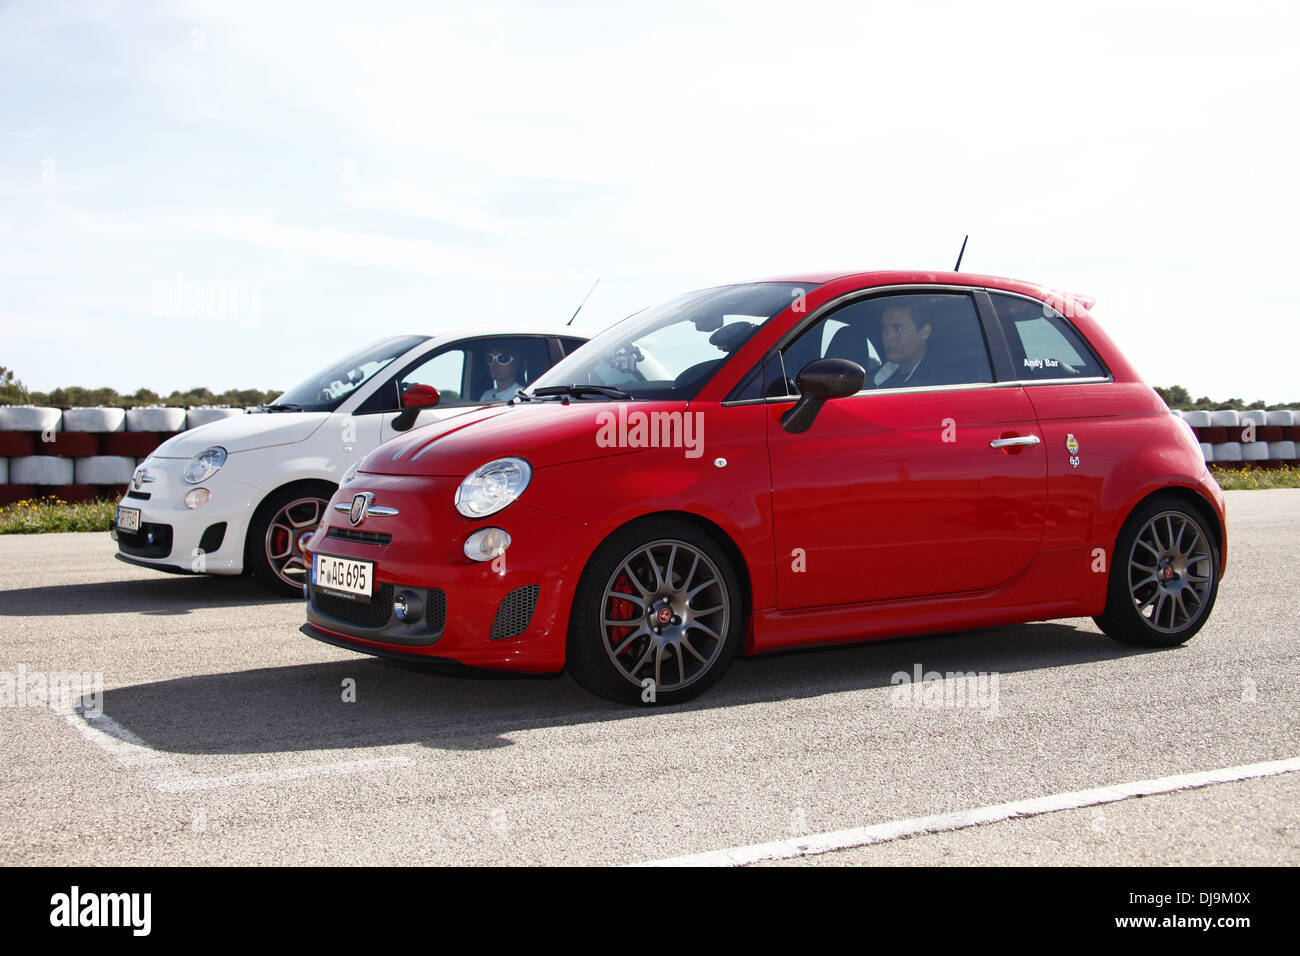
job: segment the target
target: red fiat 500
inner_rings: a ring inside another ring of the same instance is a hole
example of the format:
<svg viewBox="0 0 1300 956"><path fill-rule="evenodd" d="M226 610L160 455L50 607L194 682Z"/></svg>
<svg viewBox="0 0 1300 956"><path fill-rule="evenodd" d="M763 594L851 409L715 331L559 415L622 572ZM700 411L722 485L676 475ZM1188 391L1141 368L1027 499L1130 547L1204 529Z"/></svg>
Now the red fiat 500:
<svg viewBox="0 0 1300 956"><path fill-rule="evenodd" d="M1223 498L1190 431L1143 381L1089 314L1089 302L1023 282L959 273L876 272L740 284L694 292L624 320L561 362L511 403L414 430L377 448L343 481L320 528L303 545L312 567L306 633L361 653L533 672L568 671L590 691L616 700L673 703L695 696L719 680L736 654L1089 615L1107 635L1126 643L1172 647L1197 633L1211 612L1227 553Z"/></svg>

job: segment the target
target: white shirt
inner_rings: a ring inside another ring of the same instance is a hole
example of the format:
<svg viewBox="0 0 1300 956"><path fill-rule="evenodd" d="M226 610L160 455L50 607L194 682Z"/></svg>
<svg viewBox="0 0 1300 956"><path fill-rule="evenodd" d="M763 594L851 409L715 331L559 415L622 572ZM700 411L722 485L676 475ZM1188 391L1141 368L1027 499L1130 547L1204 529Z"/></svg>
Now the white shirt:
<svg viewBox="0 0 1300 956"><path fill-rule="evenodd" d="M876 386L879 386L890 378L899 368L899 364L895 362L885 362L873 377L873 381ZM925 358L923 357L904 378L905 382L910 380Z"/></svg>

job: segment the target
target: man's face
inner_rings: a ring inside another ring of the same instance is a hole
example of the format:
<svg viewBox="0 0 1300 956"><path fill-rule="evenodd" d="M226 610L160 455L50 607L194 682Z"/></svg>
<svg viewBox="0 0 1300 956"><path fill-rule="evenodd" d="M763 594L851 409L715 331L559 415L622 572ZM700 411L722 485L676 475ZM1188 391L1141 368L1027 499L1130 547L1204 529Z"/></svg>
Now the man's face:
<svg viewBox="0 0 1300 956"><path fill-rule="evenodd" d="M925 356L926 345L931 329L929 323L923 323L918 330L910 306L896 306L885 309L882 326L883 342L887 360L897 363L902 369L910 369Z"/></svg>
<svg viewBox="0 0 1300 956"><path fill-rule="evenodd" d="M497 389L516 381L517 365L517 359L508 352L494 347L488 349L487 355L490 374Z"/></svg>

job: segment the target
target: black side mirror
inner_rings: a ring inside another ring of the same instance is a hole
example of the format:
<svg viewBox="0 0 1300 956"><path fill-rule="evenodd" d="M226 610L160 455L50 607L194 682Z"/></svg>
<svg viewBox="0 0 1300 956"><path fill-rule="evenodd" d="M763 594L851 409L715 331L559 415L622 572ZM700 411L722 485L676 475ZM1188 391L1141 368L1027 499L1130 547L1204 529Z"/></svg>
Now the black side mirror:
<svg viewBox="0 0 1300 956"><path fill-rule="evenodd" d="M781 423L783 429L792 434L804 433L811 426L826 401L854 394L861 390L865 382L866 373L862 366L844 359L827 358L813 361L804 366L797 375L797 383L801 396L794 406L782 414Z"/></svg>

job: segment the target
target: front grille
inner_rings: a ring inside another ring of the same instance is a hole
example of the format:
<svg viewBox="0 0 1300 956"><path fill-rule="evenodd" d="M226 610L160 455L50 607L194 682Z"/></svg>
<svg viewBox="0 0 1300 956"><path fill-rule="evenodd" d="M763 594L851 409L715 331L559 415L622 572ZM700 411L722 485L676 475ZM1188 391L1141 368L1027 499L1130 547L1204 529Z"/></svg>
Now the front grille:
<svg viewBox="0 0 1300 956"><path fill-rule="evenodd" d="M173 533L171 525L148 523L142 523L138 532L124 532L120 528L116 529L119 548L123 553L134 556L149 558L164 558L171 554Z"/></svg>
<svg viewBox="0 0 1300 956"><path fill-rule="evenodd" d="M533 615L540 592L540 586L535 584L519 588L509 593L500 605L491 629L490 640L506 639L518 636L526 631Z"/></svg>
<svg viewBox="0 0 1300 956"><path fill-rule="evenodd" d="M313 608L320 614L360 628L380 630L388 623L392 614L393 600L393 586L389 583L380 583L370 602L355 601L328 593L316 588L311 589Z"/></svg>
<svg viewBox="0 0 1300 956"><path fill-rule="evenodd" d="M392 539L392 535L388 533L354 530L335 526L328 529L327 537L362 543L380 545L388 545Z"/></svg>
<svg viewBox="0 0 1300 956"><path fill-rule="evenodd" d="M446 617L446 596L443 590L430 588L426 593L426 605L425 620L426 626L432 630L440 632L444 626Z"/></svg>

